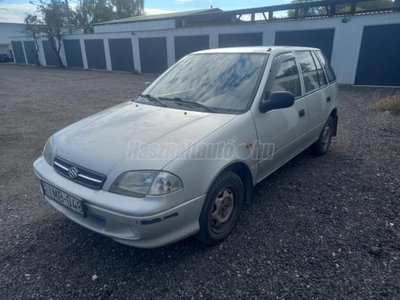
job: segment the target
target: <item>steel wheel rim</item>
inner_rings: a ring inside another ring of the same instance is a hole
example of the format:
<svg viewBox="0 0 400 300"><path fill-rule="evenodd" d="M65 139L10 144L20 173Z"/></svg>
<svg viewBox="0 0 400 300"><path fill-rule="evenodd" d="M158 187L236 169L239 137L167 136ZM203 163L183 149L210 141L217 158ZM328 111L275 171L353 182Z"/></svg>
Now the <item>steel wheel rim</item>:
<svg viewBox="0 0 400 300"><path fill-rule="evenodd" d="M210 220L210 226L212 231L216 233L223 233L229 224L234 214L235 206L235 198L232 187L227 186L229 187L225 187L218 193L213 202L209 220Z"/></svg>

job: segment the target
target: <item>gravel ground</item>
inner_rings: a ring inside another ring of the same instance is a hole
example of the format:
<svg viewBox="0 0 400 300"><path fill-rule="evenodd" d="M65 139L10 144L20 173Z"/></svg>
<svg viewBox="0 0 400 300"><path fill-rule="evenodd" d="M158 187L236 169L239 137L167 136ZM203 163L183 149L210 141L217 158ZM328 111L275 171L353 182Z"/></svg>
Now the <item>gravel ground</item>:
<svg viewBox="0 0 400 300"><path fill-rule="evenodd" d="M129 74L75 70L50 69L9 65L0 65L0 109L1 115L0 138L0 292L2 299L64 299L85 298L108 299L241 299L333 299L400 299L400 116L373 111L372 104L395 90L341 86L340 120L339 131L327 155L317 158L305 151L256 187L255 200L245 205L238 227L224 243L214 247L207 247L190 238L164 248L149 250L130 248L91 232L71 222L46 203L40 193L38 181L31 170L32 163L40 154L47 138L53 133L77 120L127 99L140 92L145 81L153 81L154 77Z"/></svg>

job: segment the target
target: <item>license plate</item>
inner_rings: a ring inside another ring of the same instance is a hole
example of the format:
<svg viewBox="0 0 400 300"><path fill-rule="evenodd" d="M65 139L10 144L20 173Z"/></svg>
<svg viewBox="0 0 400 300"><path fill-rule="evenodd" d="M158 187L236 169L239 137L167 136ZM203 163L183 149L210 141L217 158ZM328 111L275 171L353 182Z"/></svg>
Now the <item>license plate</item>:
<svg viewBox="0 0 400 300"><path fill-rule="evenodd" d="M83 208L83 204L81 200L64 192L57 188L43 181L41 182L43 189L44 195L49 197L51 199L65 206L82 215L82 216L86 216Z"/></svg>

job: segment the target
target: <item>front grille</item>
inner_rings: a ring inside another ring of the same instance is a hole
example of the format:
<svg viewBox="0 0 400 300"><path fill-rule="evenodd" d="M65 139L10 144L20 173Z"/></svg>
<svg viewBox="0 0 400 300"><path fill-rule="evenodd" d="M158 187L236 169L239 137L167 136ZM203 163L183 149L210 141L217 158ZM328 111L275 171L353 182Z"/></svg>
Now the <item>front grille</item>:
<svg viewBox="0 0 400 300"><path fill-rule="evenodd" d="M54 163L54 169L61 175L72 181L87 187L98 190L102 188L106 179L105 175L92 171L65 160L55 156Z"/></svg>

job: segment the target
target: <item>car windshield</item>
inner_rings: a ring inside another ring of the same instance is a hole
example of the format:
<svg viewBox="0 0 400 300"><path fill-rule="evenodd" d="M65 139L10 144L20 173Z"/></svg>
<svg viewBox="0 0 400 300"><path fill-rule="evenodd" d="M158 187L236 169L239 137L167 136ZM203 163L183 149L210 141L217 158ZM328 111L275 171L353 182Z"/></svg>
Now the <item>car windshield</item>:
<svg viewBox="0 0 400 300"><path fill-rule="evenodd" d="M139 97L136 101L144 103L149 103L149 96L156 98L169 107L180 108L184 107L191 110L232 113L240 113L247 109L254 96L255 89L258 85L267 56L267 54L252 53L213 53L211 54L193 54L186 57L181 60L163 75L153 84L142 93L148 97ZM152 104L157 105L153 100Z"/></svg>

